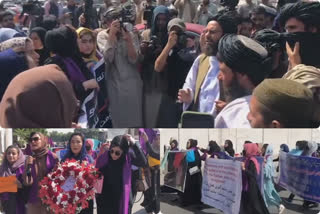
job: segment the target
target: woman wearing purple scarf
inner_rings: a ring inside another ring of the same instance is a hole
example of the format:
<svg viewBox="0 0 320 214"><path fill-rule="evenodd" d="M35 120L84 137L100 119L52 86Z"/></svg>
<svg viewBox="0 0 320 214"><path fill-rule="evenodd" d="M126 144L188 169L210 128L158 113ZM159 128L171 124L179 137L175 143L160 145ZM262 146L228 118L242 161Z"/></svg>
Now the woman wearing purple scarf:
<svg viewBox="0 0 320 214"><path fill-rule="evenodd" d="M16 193L2 193L0 198L4 209L4 213L9 213L24 214L25 212L25 207L23 197L23 189L22 183L23 181L22 176L24 169L25 157L23 153L18 146L14 145L11 145L6 149L3 162L0 168L0 177L16 176L17 178L18 192Z"/></svg>
<svg viewBox="0 0 320 214"><path fill-rule="evenodd" d="M110 149L108 150L98 157L96 164L96 166L103 175L104 176L102 192L97 198L96 196L97 204L97 213L100 214L110 213L111 214L129 214L129 204L131 188L131 168L132 164L138 167L145 167L147 163L146 158L140 146L134 143L134 139L130 135L115 136L111 143ZM132 148L129 150L130 146Z"/></svg>
<svg viewBox="0 0 320 214"><path fill-rule="evenodd" d="M30 133L30 144L31 148L32 156L28 156L26 159L26 164L23 176L25 186L27 186L29 190L27 201L28 201L27 206L27 214L45 214L49 213L46 208L42 203L38 195L39 187L39 182L46 176L50 173L55 166L57 164L58 160L57 156L49 151L47 143L48 143L48 139L42 133L36 132Z"/></svg>
<svg viewBox="0 0 320 214"><path fill-rule="evenodd" d="M98 84L83 60L77 43L77 39L78 37L76 31L70 26L65 26L48 31L45 38L45 44L49 51L51 52L52 56L48 58L45 62L45 64L57 64L67 76L72 84L77 98L80 102L82 104L86 97L91 93L93 89L97 89L99 88Z"/></svg>

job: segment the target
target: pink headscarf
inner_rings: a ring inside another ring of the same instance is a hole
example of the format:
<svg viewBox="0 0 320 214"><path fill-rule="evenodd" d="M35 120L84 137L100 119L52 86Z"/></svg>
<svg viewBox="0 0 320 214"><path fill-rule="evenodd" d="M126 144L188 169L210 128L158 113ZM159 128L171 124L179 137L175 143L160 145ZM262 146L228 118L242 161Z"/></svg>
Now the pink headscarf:
<svg viewBox="0 0 320 214"><path fill-rule="evenodd" d="M86 139L85 144L86 142L86 146L88 143L91 147L90 151L87 151L87 154L92 156L93 154L93 149L94 143L92 139Z"/></svg>
<svg viewBox="0 0 320 214"><path fill-rule="evenodd" d="M259 155L259 149L257 144L253 143L248 143L250 144L244 144L245 156L246 157L245 162L246 168L248 165L250 160L254 162L257 172L257 174L260 174L260 166L256 158L254 157Z"/></svg>

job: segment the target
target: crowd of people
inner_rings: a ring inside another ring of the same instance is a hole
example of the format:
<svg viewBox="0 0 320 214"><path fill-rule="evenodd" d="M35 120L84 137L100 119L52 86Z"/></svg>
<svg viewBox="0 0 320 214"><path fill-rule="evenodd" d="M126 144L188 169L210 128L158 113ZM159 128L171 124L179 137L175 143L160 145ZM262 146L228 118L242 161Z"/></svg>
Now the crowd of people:
<svg viewBox="0 0 320 214"><path fill-rule="evenodd" d="M241 214L268 214L271 207L277 208L280 214L285 212L286 208L283 204L290 203L296 195L292 194L284 201L280 198L278 191L283 189L277 184L279 167L275 167L275 162L279 161L279 157L274 159L274 150L272 144L259 144L249 141L245 141L243 145L243 150L240 154L235 152L232 141L226 140L223 146L219 146L216 141L211 140L206 148L198 147L198 142L194 139L189 139L187 143L187 154L191 151L194 153L194 159L186 157L187 167L185 184L183 193L179 193L179 200L182 206L201 205L202 189L202 182L203 178L201 169L202 161L206 161L208 158L221 159L226 159L243 158L242 167L242 189L240 211ZM280 151L282 151L297 156L311 157L320 158L320 144L310 141L297 141L296 148L289 150L288 145L284 144L280 145ZM179 149L179 144L177 140L172 138L170 142L169 152L186 151L183 147ZM304 200L302 206L303 211L319 206L314 202ZM263 179L262 189L259 185L258 178L262 173ZM196 166L201 170L191 174L190 169ZM258 156L264 160L262 163L257 160ZM169 190L164 189L164 192Z"/></svg>
<svg viewBox="0 0 320 214"><path fill-rule="evenodd" d="M42 214L51 213L41 199L39 195L39 183L53 171L58 170L56 166L67 161L75 160L86 165L92 165L96 167L100 173L98 179L93 183L101 183L100 191L95 185L96 191L95 197L88 201L88 206L79 213L86 214L94 214L94 200L97 205L96 213L111 213L128 214L132 213L132 206L140 201L136 198L137 192L143 192L145 196L144 198L143 205L147 213L160 213L160 205L157 196L159 187L160 143L159 133L150 143L146 133L142 134L147 149L144 153L140 143L136 143L132 136L128 135L121 135L114 137L110 143L102 143L98 151L93 151L93 142L80 133L73 133L70 138L63 154L60 152L60 156L49 149L48 137L39 132L34 132L30 134L29 142L26 149L20 149L18 145L12 145L6 148L0 168L0 177L16 176L18 189L17 193L7 192L0 194L1 210L5 213L14 213L21 214L28 213L32 214L37 213ZM139 187L138 182L142 180L142 176L145 183L145 188Z"/></svg>
<svg viewBox="0 0 320 214"><path fill-rule="evenodd" d="M318 113L319 95L319 63L317 51L320 45L320 2L280 1L275 5L267 0L261 2L230 0L226 1L200 0L197 8L194 1L188 0L159 1L145 0L104 1L104 6L96 8L89 1L79 2L72 0L63 1L55 0L47 0L43 6L30 2L24 5L19 21L9 9L0 8L0 57L1 83L0 126L5 127L73 127L95 128L104 127L179 127L184 111L193 114L192 121L197 128L203 126L199 118L204 115L210 116L213 127L219 128L300 127L308 128L319 127L320 118ZM204 31L199 34L191 31L193 27Z"/></svg>

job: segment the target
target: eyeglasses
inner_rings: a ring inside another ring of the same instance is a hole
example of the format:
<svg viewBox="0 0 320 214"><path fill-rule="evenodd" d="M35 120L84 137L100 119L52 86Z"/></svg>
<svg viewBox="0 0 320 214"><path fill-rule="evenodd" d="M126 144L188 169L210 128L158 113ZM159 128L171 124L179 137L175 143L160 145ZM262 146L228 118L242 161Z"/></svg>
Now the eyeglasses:
<svg viewBox="0 0 320 214"><path fill-rule="evenodd" d="M115 154L116 156L120 156L121 154L121 152L120 151L116 151L112 149L110 151L111 154Z"/></svg>
<svg viewBox="0 0 320 214"><path fill-rule="evenodd" d="M30 138L30 142L35 141L35 142L39 140L41 138L37 137L32 137L34 138Z"/></svg>

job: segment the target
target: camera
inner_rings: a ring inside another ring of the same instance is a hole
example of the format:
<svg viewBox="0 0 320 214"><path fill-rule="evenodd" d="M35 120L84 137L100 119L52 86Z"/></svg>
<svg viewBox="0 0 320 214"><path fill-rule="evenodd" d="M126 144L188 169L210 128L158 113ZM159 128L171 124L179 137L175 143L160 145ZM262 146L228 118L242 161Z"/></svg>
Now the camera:
<svg viewBox="0 0 320 214"><path fill-rule="evenodd" d="M177 34L178 36L177 45L175 45L179 48L185 48L187 44L187 36L186 34L182 32L178 32Z"/></svg>
<svg viewBox="0 0 320 214"><path fill-rule="evenodd" d="M26 13L30 15L37 16L43 16L44 14L44 9L42 7L41 3L37 0L33 1L29 1L23 4L22 7L22 11L20 17L21 17Z"/></svg>
<svg viewBox="0 0 320 214"><path fill-rule="evenodd" d="M320 65L318 54L318 52L320 48L320 35L316 33L306 32L296 32L294 33L283 33L282 36L281 42L283 47L285 48L285 42L289 42L288 43L292 50L293 48L294 50L295 43L298 42L300 43L300 55L302 63L308 65L312 66L319 67Z"/></svg>
<svg viewBox="0 0 320 214"><path fill-rule="evenodd" d="M153 12L154 8L153 6L147 6L144 11L143 15L143 19L147 22L147 26L150 27L151 27L152 23Z"/></svg>
<svg viewBox="0 0 320 214"><path fill-rule="evenodd" d="M133 29L133 24L135 21L135 9L130 3L129 5L125 5L119 8L120 7L112 7L107 10L103 15L106 20L119 20L121 28L122 28L127 31L132 31Z"/></svg>

